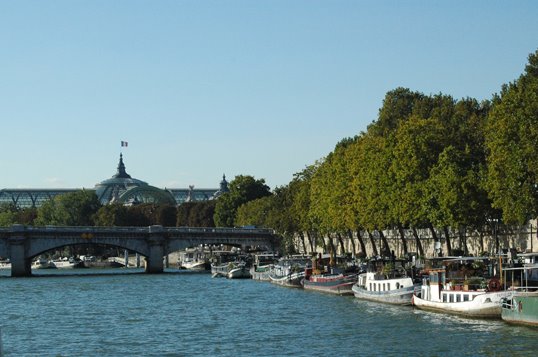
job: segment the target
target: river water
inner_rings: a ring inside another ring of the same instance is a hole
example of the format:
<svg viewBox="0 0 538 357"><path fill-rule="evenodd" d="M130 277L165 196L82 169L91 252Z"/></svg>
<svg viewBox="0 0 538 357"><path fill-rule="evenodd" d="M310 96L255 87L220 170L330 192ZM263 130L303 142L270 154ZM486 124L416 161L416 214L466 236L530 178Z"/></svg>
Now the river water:
<svg viewBox="0 0 538 357"><path fill-rule="evenodd" d="M208 274L181 273L170 269L164 274L148 275L134 269L98 270L84 269L69 271L56 271L29 278L10 278L8 270L0 272L0 326L4 356L363 356L519 356L534 356L538 347L538 329L509 325L499 320L468 319L416 310L411 307L400 307L360 301L352 297L342 297L276 286L265 282L213 278Z"/></svg>

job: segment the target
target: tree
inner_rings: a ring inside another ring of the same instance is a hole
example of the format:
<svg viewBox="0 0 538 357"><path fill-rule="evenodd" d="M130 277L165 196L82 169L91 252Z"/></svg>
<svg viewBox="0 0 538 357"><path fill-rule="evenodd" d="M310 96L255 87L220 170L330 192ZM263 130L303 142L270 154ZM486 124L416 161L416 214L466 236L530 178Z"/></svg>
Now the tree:
<svg viewBox="0 0 538 357"><path fill-rule="evenodd" d="M538 166L536 160L538 153L538 50L529 56L525 71L515 82L503 86L500 96L494 99L486 130L487 162L488 166L487 187L494 207L501 209L503 218L505 222L523 223L530 218L538 216Z"/></svg>
<svg viewBox="0 0 538 357"><path fill-rule="evenodd" d="M264 179L257 180L251 176L238 175L229 183L229 192L225 193L217 199L217 203L215 209L214 221L216 226L231 227L235 226L235 221L237 210L241 205L252 200L271 195L270 189L265 183Z"/></svg>
<svg viewBox="0 0 538 357"><path fill-rule="evenodd" d="M102 206L96 213L94 219L95 225L100 226L128 226L130 222L129 212L129 208L123 205L119 204L111 204Z"/></svg>
<svg viewBox="0 0 538 357"><path fill-rule="evenodd" d="M78 226L91 226L94 224L93 217L101 206L101 204L93 190L81 190L56 196L52 199L45 202L38 210L35 225Z"/></svg>
<svg viewBox="0 0 538 357"><path fill-rule="evenodd" d="M214 214L215 210L216 200L208 200L210 201L190 202L186 202L180 205L177 209L177 219L176 226L202 227L214 227L215 225L213 219Z"/></svg>
<svg viewBox="0 0 538 357"><path fill-rule="evenodd" d="M248 226L267 227L268 219L274 204L272 196L267 196L250 201L240 206L237 210L236 221L237 225L242 226Z"/></svg>
<svg viewBox="0 0 538 357"><path fill-rule="evenodd" d="M4 204L0 206L0 227L5 227L10 226L16 223L16 215L17 209L15 205L11 204Z"/></svg>

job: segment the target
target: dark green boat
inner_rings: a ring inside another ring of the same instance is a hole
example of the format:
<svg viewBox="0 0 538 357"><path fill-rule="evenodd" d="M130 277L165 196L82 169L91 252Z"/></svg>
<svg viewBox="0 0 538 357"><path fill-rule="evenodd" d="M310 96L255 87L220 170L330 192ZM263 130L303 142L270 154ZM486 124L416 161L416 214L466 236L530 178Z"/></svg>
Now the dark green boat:
<svg viewBox="0 0 538 357"><path fill-rule="evenodd" d="M514 292L514 295L504 299L502 303L502 319L507 322L511 323L538 326L538 291L533 292Z"/></svg>
<svg viewBox="0 0 538 357"><path fill-rule="evenodd" d="M506 273L513 273L505 276L511 276L513 281L518 275L521 283L520 287L512 281L513 294L509 295L501 301L501 316L503 320L510 323L535 326L538 326L538 288L535 284L535 281L529 279L538 270L538 265L534 260L532 264L525 264L523 267L509 268L504 269Z"/></svg>

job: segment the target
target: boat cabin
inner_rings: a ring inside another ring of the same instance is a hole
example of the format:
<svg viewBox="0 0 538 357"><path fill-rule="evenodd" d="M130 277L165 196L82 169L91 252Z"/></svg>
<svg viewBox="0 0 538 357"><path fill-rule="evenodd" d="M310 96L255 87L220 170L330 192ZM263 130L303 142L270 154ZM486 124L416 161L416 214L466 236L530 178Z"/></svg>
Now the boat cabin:
<svg viewBox="0 0 538 357"><path fill-rule="evenodd" d="M387 259L377 259L368 261L367 272L359 275L358 281L358 285L370 292L388 292L411 287L414 285L412 280L405 267L407 260L399 259L385 260Z"/></svg>
<svg viewBox="0 0 538 357"><path fill-rule="evenodd" d="M257 267L269 265L273 264L278 260L278 256L277 253L261 253L259 254L255 254L253 264Z"/></svg>
<svg viewBox="0 0 538 357"><path fill-rule="evenodd" d="M482 294L487 291L499 291L501 288L500 280L492 276L494 261L486 257L450 257L443 260L438 259L433 263L442 263L440 267L427 269L427 273L423 278L421 293L421 298L428 301L441 302L458 302L471 301L477 296Z"/></svg>

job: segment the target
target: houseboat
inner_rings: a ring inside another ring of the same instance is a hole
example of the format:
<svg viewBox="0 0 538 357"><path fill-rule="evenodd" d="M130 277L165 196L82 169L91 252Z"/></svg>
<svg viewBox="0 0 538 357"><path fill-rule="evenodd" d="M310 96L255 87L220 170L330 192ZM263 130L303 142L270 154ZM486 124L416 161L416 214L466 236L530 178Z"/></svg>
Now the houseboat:
<svg viewBox="0 0 538 357"><path fill-rule="evenodd" d="M420 284L415 283L412 276L407 271L405 267L406 260L389 259L379 258L370 261L367 266L367 271L359 275L357 283L352 286L352 291L356 298L361 299L385 303L400 305L411 305L411 301L415 290L419 288Z"/></svg>
<svg viewBox="0 0 538 357"><path fill-rule="evenodd" d="M526 264L525 266L517 268L507 269L508 270L515 270L520 272L520 281L513 282L511 292L508 296L502 299L501 308L501 318L508 323L534 326L538 326L538 285L535 284L535 279L530 280L529 277L532 277L532 272L538 270L538 264ZM516 274L509 274L513 277ZM522 286L517 286L520 282Z"/></svg>
<svg viewBox="0 0 538 357"><path fill-rule="evenodd" d="M253 280L268 281L270 280L269 276L272 269L275 263L278 259L277 253L265 253L255 254L253 263L250 269L250 273Z"/></svg>
<svg viewBox="0 0 538 357"><path fill-rule="evenodd" d="M456 314L472 317L501 317L501 300L508 296L509 292L503 289L499 278L490 275L492 271L492 264L487 257L464 257L462 258L450 258L443 261L442 267L429 269L428 273L423 279L422 287L413 297L413 305L420 309Z"/></svg>
<svg viewBox="0 0 538 357"><path fill-rule="evenodd" d="M312 290L341 295L353 295L352 286L357 282L358 270L346 265L347 262L342 257L339 262L336 257L330 256L323 257L321 254L316 258L312 258L312 266L305 269L305 276L302 282L304 290Z"/></svg>
<svg viewBox="0 0 538 357"><path fill-rule="evenodd" d="M288 287L294 287L298 288L302 287L301 282L305 275L305 268L312 263L310 263L310 257L299 255L290 256L281 258L274 266L269 275L270 281L272 283Z"/></svg>

